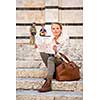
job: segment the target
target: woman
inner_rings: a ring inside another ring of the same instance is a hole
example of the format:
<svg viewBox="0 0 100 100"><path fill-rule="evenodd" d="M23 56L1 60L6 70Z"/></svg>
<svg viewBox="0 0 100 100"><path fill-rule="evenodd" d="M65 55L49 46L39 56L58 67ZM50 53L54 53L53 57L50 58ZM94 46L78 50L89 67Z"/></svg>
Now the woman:
<svg viewBox="0 0 100 100"><path fill-rule="evenodd" d="M62 32L62 25L59 23L53 23L51 26L51 30L53 34L54 37L53 37L51 45L52 43L52 49L54 50L55 54L51 54L42 52L40 54L44 62L48 69L48 74L45 82L42 87L42 88L39 89L39 92L44 92L51 91L51 85L55 70L55 66L61 63L62 60L56 55L59 53L61 53L65 55L68 54L68 49L69 45L68 47L69 41L69 37L68 39L67 35L63 35Z"/></svg>

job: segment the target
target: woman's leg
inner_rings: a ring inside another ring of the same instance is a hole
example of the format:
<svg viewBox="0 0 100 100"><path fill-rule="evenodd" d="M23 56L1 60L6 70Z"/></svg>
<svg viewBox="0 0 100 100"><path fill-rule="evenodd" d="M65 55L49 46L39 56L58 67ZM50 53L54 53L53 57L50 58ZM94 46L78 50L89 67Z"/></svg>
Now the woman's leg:
<svg viewBox="0 0 100 100"><path fill-rule="evenodd" d="M46 66L47 66L47 62L49 55L48 54L44 52L40 52L40 55L42 59Z"/></svg>
<svg viewBox="0 0 100 100"><path fill-rule="evenodd" d="M55 70L55 57L53 56L49 56L51 57L48 57L47 63L48 69L48 73L47 78L51 78L52 80Z"/></svg>
<svg viewBox="0 0 100 100"><path fill-rule="evenodd" d="M47 78L41 89L39 89L39 92L44 92L51 91L51 85L53 77L55 70L55 65L59 63L60 60L61 62L60 58L58 61L54 56L51 56L49 55L47 62L48 71Z"/></svg>
<svg viewBox="0 0 100 100"><path fill-rule="evenodd" d="M48 68L48 73L47 77L52 77L55 71L55 58L52 54L52 57L51 55L44 52L40 52L40 54L42 58L43 61Z"/></svg>
<svg viewBox="0 0 100 100"><path fill-rule="evenodd" d="M45 82L42 87L43 88L41 88L37 91L41 92L44 92L51 91L51 86L53 75L55 70L55 66L54 59L56 59L52 56L48 55L49 56L47 60L48 74Z"/></svg>

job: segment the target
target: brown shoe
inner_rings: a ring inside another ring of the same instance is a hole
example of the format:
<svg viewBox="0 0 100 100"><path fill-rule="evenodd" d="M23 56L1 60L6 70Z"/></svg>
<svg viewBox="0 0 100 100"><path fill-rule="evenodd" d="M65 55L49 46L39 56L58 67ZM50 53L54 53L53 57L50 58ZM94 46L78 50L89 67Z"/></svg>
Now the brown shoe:
<svg viewBox="0 0 100 100"><path fill-rule="evenodd" d="M51 91L51 79L46 79L45 83L43 84L42 88L41 88L37 91L42 92L46 92Z"/></svg>

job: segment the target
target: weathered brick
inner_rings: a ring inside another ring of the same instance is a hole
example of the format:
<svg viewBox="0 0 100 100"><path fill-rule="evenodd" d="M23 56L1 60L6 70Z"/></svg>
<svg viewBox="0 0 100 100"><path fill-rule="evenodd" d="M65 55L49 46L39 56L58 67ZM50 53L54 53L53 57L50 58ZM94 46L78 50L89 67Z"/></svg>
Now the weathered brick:
<svg viewBox="0 0 100 100"><path fill-rule="evenodd" d="M16 36L30 36L30 26L16 26ZM41 26L36 26L37 33L38 35L41 28Z"/></svg>
<svg viewBox="0 0 100 100"><path fill-rule="evenodd" d="M65 33L66 35L66 33L70 36L77 36L75 37L79 36L83 36L83 26L63 26L63 33Z"/></svg>
<svg viewBox="0 0 100 100"><path fill-rule="evenodd" d="M59 5L63 7L83 7L83 0L59 0Z"/></svg>
<svg viewBox="0 0 100 100"><path fill-rule="evenodd" d="M45 1L43 0L17 0L16 5L16 7L44 7L45 3Z"/></svg>
<svg viewBox="0 0 100 100"><path fill-rule="evenodd" d="M63 10L59 12L59 18L60 22L65 23L83 23L83 11L81 10Z"/></svg>
<svg viewBox="0 0 100 100"><path fill-rule="evenodd" d="M34 22L39 23L43 23L44 21L44 11L37 10L33 11L35 10L30 11L32 10L19 10L21 11L17 10L16 13L16 22L19 23L30 23Z"/></svg>
<svg viewBox="0 0 100 100"><path fill-rule="evenodd" d="M45 0L45 5L48 6L58 6L59 4L59 0Z"/></svg>
<svg viewBox="0 0 100 100"><path fill-rule="evenodd" d="M58 20L58 9L46 9L45 12L45 21L48 22L57 22Z"/></svg>

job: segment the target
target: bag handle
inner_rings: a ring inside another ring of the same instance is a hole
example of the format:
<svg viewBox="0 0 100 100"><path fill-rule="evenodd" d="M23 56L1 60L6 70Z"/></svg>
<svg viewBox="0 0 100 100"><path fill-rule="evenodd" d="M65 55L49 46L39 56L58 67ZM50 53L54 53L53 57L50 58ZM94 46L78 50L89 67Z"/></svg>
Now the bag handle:
<svg viewBox="0 0 100 100"><path fill-rule="evenodd" d="M57 54L61 59L67 63L70 62L69 58L63 54L61 53L57 53Z"/></svg>
<svg viewBox="0 0 100 100"><path fill-rule="evenodd" d="M64 62L69 63L72 61L70 60L69 59L69 58L63 54L61 53L57 53L57 54ZM79 68L82 68L78 66L76 66Z"/></svg>
<svg viewBox="0 0 100 100"><path fill-rule="evenodd" d="M71 61L68 57L61 53L58 53L63 57L69 62Z"/></svg>

